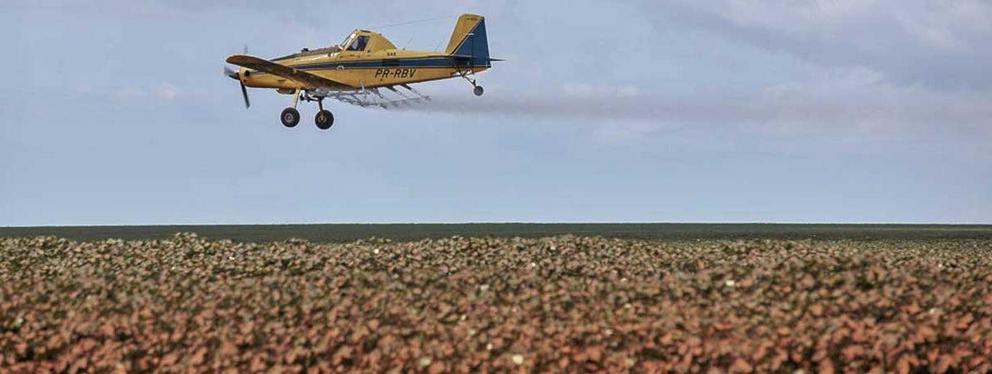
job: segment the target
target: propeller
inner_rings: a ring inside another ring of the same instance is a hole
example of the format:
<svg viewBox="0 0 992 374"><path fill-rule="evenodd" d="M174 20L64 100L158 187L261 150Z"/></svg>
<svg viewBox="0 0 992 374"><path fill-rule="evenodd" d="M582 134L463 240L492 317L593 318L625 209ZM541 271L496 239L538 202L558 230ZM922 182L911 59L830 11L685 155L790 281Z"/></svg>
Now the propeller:
<svg viewBox="0 0 992 374"><path fill-rule="evenodd" d="M250 103L246 87L241 80L238 72L230 69L226 65L224 68L224 74L231 79L238 80L240 84L243 97L245 102L246 108L250 108Z"/></svg>

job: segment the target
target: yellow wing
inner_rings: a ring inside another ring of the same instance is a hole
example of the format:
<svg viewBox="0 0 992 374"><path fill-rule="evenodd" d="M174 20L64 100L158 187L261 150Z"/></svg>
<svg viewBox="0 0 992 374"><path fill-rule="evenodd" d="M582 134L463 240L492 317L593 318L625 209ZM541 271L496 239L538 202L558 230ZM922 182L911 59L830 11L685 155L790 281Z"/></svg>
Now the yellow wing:
<svg viewBox="0 0 992 374"><path fill-rule="evenodd" d="M354 88L352 86L285 65L280 64L253 56L243 55L233 55L226 59L228 63L293 80L301 83L311 88L326 88L343 87Z"/></svg>

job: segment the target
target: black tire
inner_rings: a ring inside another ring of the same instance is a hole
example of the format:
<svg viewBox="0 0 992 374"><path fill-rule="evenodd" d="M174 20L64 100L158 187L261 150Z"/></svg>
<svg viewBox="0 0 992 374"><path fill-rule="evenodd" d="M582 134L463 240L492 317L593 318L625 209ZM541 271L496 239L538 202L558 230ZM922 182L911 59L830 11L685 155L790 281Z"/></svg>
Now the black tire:
<svg viewBox="0 0 992 374"><path fill-rule="evenodd" d="M318 128L322 130L328 130L333 126L334 122L334 118L333 113L327 110L324 110L317 113L315 117L315 123Z"/></svg>
<svg viewBox="0 0 992 374"><path fill-rule="evenodd" d="M282 111L280 118L282 123L285 127L292 128L298 124L300 120L300 113L294 108L287 108Z"/></svg>
<svg viewBox="0 0 992 374"><path fill-rule="evenodd" d="M474 89L474 94L477 96L483 96L483 95L485 92L484 88L481 86L476 86Z"/></svg>

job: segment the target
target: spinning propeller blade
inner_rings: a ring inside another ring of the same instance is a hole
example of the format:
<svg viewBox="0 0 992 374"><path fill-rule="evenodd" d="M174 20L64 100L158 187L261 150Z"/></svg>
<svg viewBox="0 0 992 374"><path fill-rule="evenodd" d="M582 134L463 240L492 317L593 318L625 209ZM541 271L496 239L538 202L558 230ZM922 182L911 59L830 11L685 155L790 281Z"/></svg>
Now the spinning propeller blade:
<svg viewBox="0 0 992 374"><path fill-rule="evenodd" d="M242 82L241 84L241 88L246 107L246 109L250 108L250 103L247 92L246 87Z"/></svg>
<svg viewBox="0 0 992 374"><path fill-rule="evenodd" d="M225 66L224 71L225 76L235 80L238 80L240 84L243 97L245 102L246 108L250 108L250 102L247 91L246 87L241 80L238 72L231 69Z"/></svg>

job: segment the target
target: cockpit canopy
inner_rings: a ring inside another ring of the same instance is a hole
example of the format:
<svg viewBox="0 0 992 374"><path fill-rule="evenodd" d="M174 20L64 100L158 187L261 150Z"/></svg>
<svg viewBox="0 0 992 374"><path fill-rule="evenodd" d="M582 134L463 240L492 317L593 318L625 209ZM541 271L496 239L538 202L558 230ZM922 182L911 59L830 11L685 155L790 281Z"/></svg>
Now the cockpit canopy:
<svg viewBox="0 0 992 374"><path fill-rule="evenodd" d="M382 50L397 49L390 41L380 34L365 30L356 30L351 34L340 44L340 48L344 51L360 52L365 51L373 52Z"/></svg>
<svg viewBox="0 0 992 374"><path fill-rule="evenodd" d="M365 30L357 30L352 33L339 45L334 45L329 47L312 50L307 48L302 49L300 53L294 54L273 59L273 61L280 61L293 58L326 54L331 54L344 51L355 52L373 52L385 50L397 49L390 41L380 34Z"/></svg>
<svg viewBox="0 0 992 374"><path fill-rule="evenodd" d="M367 47L370 37L366 35L351 34L341 45L342 50L349 51L365 51Z"/></svg>

